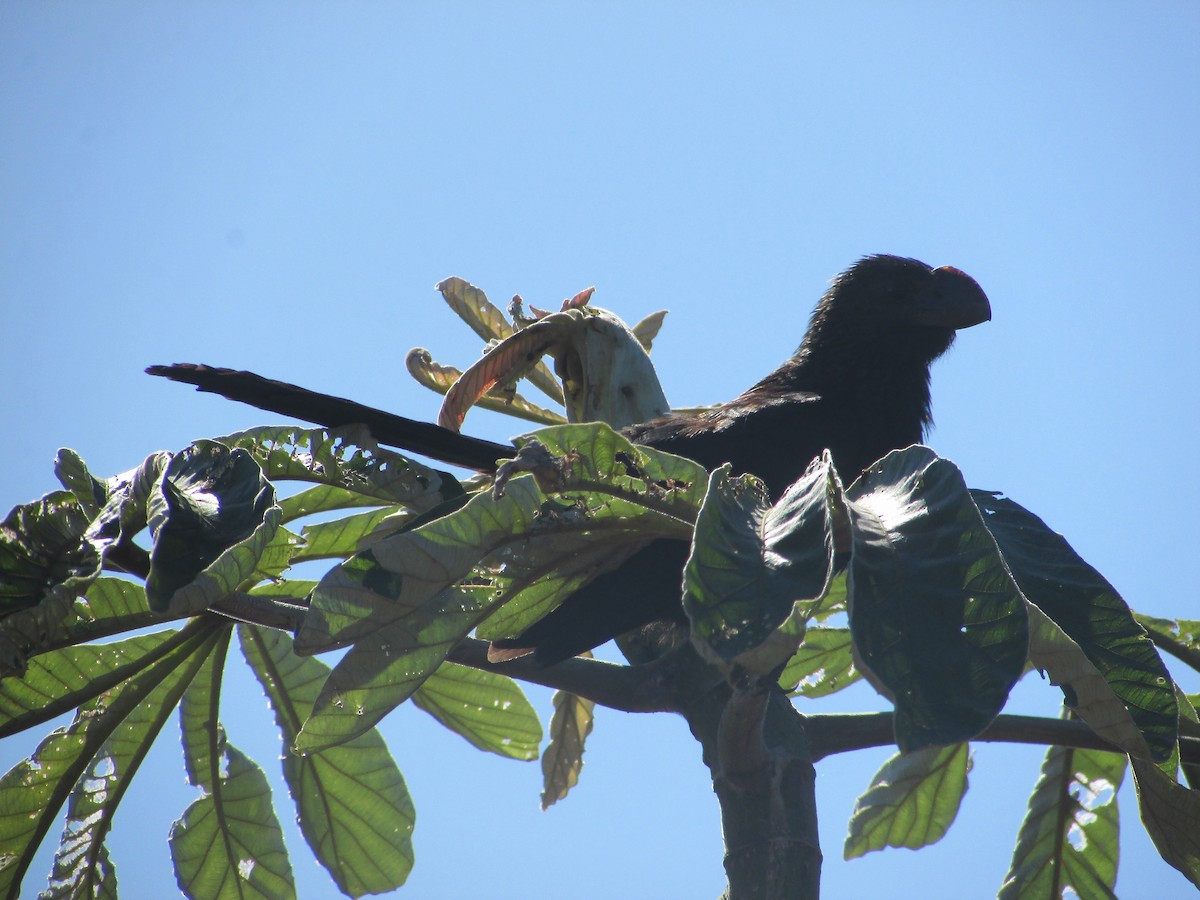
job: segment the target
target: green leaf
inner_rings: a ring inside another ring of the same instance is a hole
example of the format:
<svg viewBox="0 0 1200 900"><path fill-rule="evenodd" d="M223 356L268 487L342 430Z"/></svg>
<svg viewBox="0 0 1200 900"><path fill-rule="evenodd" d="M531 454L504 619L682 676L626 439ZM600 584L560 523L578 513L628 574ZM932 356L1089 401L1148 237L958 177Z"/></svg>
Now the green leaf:
<svg viewBox="0 0 1200 900"><path fill-rule="evenodd" d="M817 626L808 628L802 644L786 665L779 678L779 684L792 695L804 696L811 699L830 695L860 680L861 674L854 668L853 659L852 638L849 629Z"/></svg>
<svg viewBox="0 0 1200 900"><path fill-rule="evenodd" d="M463 492L455 477L411 460L394 451L380 447L364 426L350 426L333 429L303 429L292 426L256 428L232 434L219 439L223 444L249 452L271 481L292 480L314 482L316 487L281 502L287 520L325 510L365 505L402 505L409 510L423 511Z"/></svg>
<svg viewBox="0 0 1200 900"><path fill-rule="evenodd" d="M196 620L184 629L188 637L170 653L117 688L99 696L81 707L71 725L48 734L31 757L21 762L0 779L0 847L4 848L7 865L0 867L0 897L19 897L21 882L37 848L81 777L92 771L121 782L110 781L106 804L94 822L69 825L68 838L73 840L90 827L81 844L75 842L72 853L86 852L88 857L79 873L102 884L105 877L96 841L102 841L116 805L145 754L189 682L211 650L213 641L223 625L215 620ZM79 795L71 809L83 811L102 797ZM93 763L97 756L113 759L111 773L107 763Z"/></svg>
<svg viewBox="0 0 1200 900"><path fill-rule="evenodd" d="M494 673L477 670L447 662L438 667L413 694L413 703L480 749L503 756L527 761L537 758L542 735L542 729L536 713L521 689L512 679Z"/></svg>
<svg viewBox="0 0 1200 900"><path fill-rule="evenodd" d="M614 548L627 553L651 536L686 536L701 499L700 467L682 458L638 448L604 425L552 427L537 434L551 471L538 471L550 490L570 503L548 501L533 479L522 476L506 483L502 498L479 494L459 509L409 531L382 540L327 574L311 597L311 607L296 641L297 652L307 654L355 644L333 671L296 745L305 751L326 747L363 731L412 694L461 638L510 601L517 610L501 617L506 635L541 616L583 582L624 559ZM491 621L480 636L493 636L502 627Z"/></svg>
<svg viewBox="0 0 1200 900"><path fill-rule="evenodd" d="M95 517L107 501L109 492L107 484L91 474L82 458L73 449L61 448L56 455L54 470L56 476L66 491L72 492L88 517Z"/></svg>
<svg viewBox="0 0 1200 900"><path fill-rule="evenodd" d="M33 653L48 653L66 646L160 624L162 616L149 612L142 586L121 579L101 577L85 588L83 596L56 606L56 616L47 616L45 605L13 614L0 621L0 645L23 660Z"/></svg>
<svg viewBox="0 0 1200 900"><path fill-rule="evenodd" d="M73 493L62 491L52 493L35 502L15 507L0 525L0 616L35 606L48 598L62 596L69 603L78 588L85 585L99 574L101 562L100 554L82 538L90 520Z"/></svg>
<svg viewBox="0 0 1200 900"><path fill-rule="evenodd" d="M263 524L267 513L274 505L274 489L247 450L232 450L218 442L200 441L175 456L167 466L148 504L149 521L154 538L146 589L151 608L162 611L172 607L173 598L231 548L249 539ZM194 595L174 601L174 608L193 612L203 608L206 603L191 604L198 598Z"/></svg>
<svg viewBox="0 0 1200 900"><path fill-rule="evenodd" d="M208 900L258 898L291 898L296 896L293 875L283 842L282 831L272 805L269 785L263 771L235 747L223 741L220 756L225 773L215 785L218 792L196 800L173 826L170 835L170 847L180 889L188 897Z"/></svg>
<svg viewBox="0 0 1200 900"><path fill-rule="evenodd" d="M179 712L188 781L203 792L172 826L169 843L179 888L190 898L287 898L295 896L294 879L266 777L261 769L228 742L218 714L230 628L224 628L219 643L185 693Z"/></svg>
<svg viewBox="0 0 1200 900"><path fill-rule="evenodd" d="M48 721L79 706L104 692L112 689L174 649L187 637L176 631L163 631L155 634L139 636L113 643L68 647L33 659L23 677L0 679L0 737L11 735Z"/></svg>
<svg viewBox="0 0 1200 900"><path fill-rule="evenodd" d="M1145 753L1146 747L1112 732L1112 723L1131 718L1155 762L1162 762L1173 754L1177 740L1178 709L1173 680L1142 627L1110 584L1076 554L1063 537L1050 530L1040 519L1010 500L988 492L972 491L972 495L981 510L1013 576L1026 599L1044 613L1082 652L1088 665L1074 665L1075 680L1050 672L1056 684L1066 684L1068 699L1092 728L1132 753ZM1089 683L1086 678L1091 671L1103 677L1104 686ZM1111 692L1129 712L1103 700ZM1051 653L1063 644L1049 636ZM1045 660L1034 657L1035 664L1050 669Z"/></svg>
<svg viewBox="0 0 1200 900"><path fill-rule="evenodd" d="M1118 754L1050 746L1045 757L1039 779L1030 798L1027 815L1021 827L1010 868L999 894L1000 900L1021 900L1063 896L1068 889L1083 898L1116 897L1113 891L1117 875L1119 820L1117 793L1125 773L1125 756Z"/></svg>
<svg viewBox="0 0 1200 900"><path fill-rule="evenodd" d="M543 811L565 797L577 783L583 766L583 757L586 739L593 729L595 704L587 699L558 690L553 697L554 710L550 725L550 741L542 757L543 789L541 796L541 804Z"/></svg>
<svg viewBox="0 0 1200 900"><path fill-rule="evenodd" d="M888 846L915 849L937 842L943 837L956 816L963 796L967 789L967 775L971 768L969 746L965 743L941 747L929 747L891 757L875 776L869 789L857 802L844 847L844 859L851 859Z"/></svg>
<svg viewBox="0 0 1200 900"><path fill-rule="evenodd" d="M391 533L403 525L403 507L391 506L347 516L327 522L305 526L301 531L303 546L292 557L293 563L316 559L343 558L365 548L376 539L383 536L376 533L382 528L384 534Z"/></svg>
<svg viewBox="0 0 1200 900"><path fill-rule="evenodd" d="M301 830L322 865L327 869L343 893L353 896L391 891L404 883L414 863L411 837L416 817L402 776L378 732L373 729L341 745L301 757L292 751L301 727L330 671L323 662L294 655L289 637L276 631L242 624L238 632L244 654L267 695L283 740L283 773L296 806Z"/></svg>
<svg viewBox="0 0 1200 900"><path fill-rule="evenodd" d="M326 575L312 599L312 608L297 639L298 653L313 653L344 646L412 615L424 620L437 611L439 593L470 576L470 588L489 588L495 595L463 620L468 630L516 595L522 595L500 624L489 622L481 637L511 636L548 612L582 582L620 563L615 547L627 554L654 536L686 537L703 495L704 469L687 460L636 446L604 425L558 426L535 433L538 440L559 463L554 483L547 487L568 503L549 502L531 479L520 477L508 483L502 498L480 493L457 510L414 529L383 539Z"/></svg>
<svg viewBox="0 0 1200 900"><path fill-rule="evenodd" d="M1200 819L1200 792L1188 789L1167 776L1158 768L1136 758L1131 758L1141 816L1143 822L1162 858L1179 871L1196 887L1200 889L1200 830L1196 827Z"/></svg>
<svg viewBox="0 0 1200 900"><path fill-rule="evenodd" d="M1024 601L1008 573L956 467L923 446L893 452L865 472L846 492L852 530L853 549L849 572L850 622L860 666L896 703L895 729L899 746L906 751L964 740L981 732L1003 707L1011 688L1023 671L1029 643Z"/></svg>
<svg viewBox="0 0 1200 900"><path fill-rule="evenodd" d="M697 519L692 549L685 571L684 607L691 622L692 639L703 656L721 665L738 665L758 675L770 672L795 652L811 612L824 594L832 574L834 549L830 501L841 492L828 457L812 464L804 476L772 507L764 485L751 475L730 479L728 464L711 473L706 499Z"/></svg>

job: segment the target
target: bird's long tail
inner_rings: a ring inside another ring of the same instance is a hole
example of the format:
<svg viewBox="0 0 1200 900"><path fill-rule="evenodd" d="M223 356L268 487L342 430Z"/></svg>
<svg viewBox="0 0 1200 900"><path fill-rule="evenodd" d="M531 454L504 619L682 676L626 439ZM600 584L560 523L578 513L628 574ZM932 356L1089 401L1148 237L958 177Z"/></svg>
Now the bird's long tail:
<svg viewBox="0 0 1200 900"><path fill-rule="evenodd" d="M250 372L185 363L163 366L151 366L145 370L148 374L195 385L199 391L209 392L265 410L331 428L363 423L377 441L446 463L486 472L496 471L497 460L513 456L513 447L463 435L437 425L410 419L342 398L316 392L288 383L265 378Z"/></svg>

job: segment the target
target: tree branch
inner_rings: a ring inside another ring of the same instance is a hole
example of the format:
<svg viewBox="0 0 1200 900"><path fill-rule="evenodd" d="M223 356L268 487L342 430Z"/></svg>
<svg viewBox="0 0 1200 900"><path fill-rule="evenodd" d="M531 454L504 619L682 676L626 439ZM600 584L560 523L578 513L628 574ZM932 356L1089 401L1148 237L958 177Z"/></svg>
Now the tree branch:
<svg viewBox="0 0 1200 900"><path fill-rule="evenodd" d="M488 642L464 637L447 656L448 661L572 693L601 705L626 712L678 712L679 708L675 686L681 662L672 660L673 653L652 663L639 666L618 665L597 660L577 657L549 667L540 667L532 656L496 663L487 661Z"/></svg>
<svg viewBox="0 0 1200 900"><path fill-rule="evenodd" d="M894 744L894 714L890 712L860 714L815 714L806 716L806 724L813 749L814 761L839 753ZM1121 753L1126 752L1096 735L1083 721L1005 714L997 717L974 741L1020 743L1064 746ZM1185 762L1200 762L1200 738L1180 737L1181 758Z"/></svg>

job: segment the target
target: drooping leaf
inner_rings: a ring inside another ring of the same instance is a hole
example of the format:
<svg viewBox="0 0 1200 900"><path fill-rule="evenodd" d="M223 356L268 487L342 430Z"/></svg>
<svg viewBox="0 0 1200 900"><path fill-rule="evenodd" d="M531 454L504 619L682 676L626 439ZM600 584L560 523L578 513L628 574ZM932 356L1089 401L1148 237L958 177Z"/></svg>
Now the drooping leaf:
<svg viewBox="0 0 1200 900"><path fill-rule="evenodd" d="M29 757L0 778L0 842L8 864L0 868L0 897L19 897L21 883L36 850L80 778L84 776L103 747L114 761L112 773L98 763L95 770L122 781L107 796L112 804L105 807L85 843L93 850L91 837L102 841L117 800L187 685L206 658L223 624L214 620L195 620L184 629L188 637L168 654L118 687L81 706L71 726L52 732ZM102 881L103 873L98 850L85 865ZM77 809L83 810L89 798L79 796Z"/></svg>
<svg viewBox="0 0 1200 900"><path fill-rule="evenodd" d="M413 703L478 748L499 755L526 761L536 759L542 736L542 729L536 713L518 684L507 677L450 663L443 663L423 683L412 696Z"/></svg>
<svg viewBox="0 0 1200 900"><path fill-rule="evenodd" d="M587 699L558 690L553 697L554 710L550 725L550 741L542 756L543 790L541 796L541 804L543 811L566 797L569 791L577 784L583 765L583 757L586 739L593 729L595 704Z"/></svg>
<svg viewBox="0 0 1200 900"><path fill-rule="evenodd" d="M15 507L0 525L0 616L35 606L52 595L62 595L69 601L78 590L100 574L101 555L82 538L90 520L72 492L60 491L46 495L41 500Z"/></svg>
<svg viewBox="0 0 1200 900"><path fill-rule="evenodd" d="M712 472L705 501L697 519L692 550L685 571L684 607L691 622L692 639L703 656L723 665L736 664L756 674L769 673L796 651L808 619L826 590L832 574L834 556L831 496L841 495L837 478L827 457L817 462L772 506L763 484L751 475L730 479L728 464Z"/></svg>
<svg viewBox="0 0 1200 900"><path fill-rule="evenodd" d="M1119 822L1117 791L1124 777L1125 757L1119 754L1050 746L1043 763L1041 775L1030 798L1027 815L1021 827L1010 868L999 894L1000 900L1033 900L1048 897L1061 897L1069 887L1077 897L1094 898L1113 897L1117 873Z"/></svg>
<svg viewBox="0 0 1200 900"><path fill-rule="evenodd" d="M173 457L148 502L149 522L154 539L146 590L152 610L168 610L176 593L190 585L225 552L255 534L274 505L274 489L250 454L242 449L232 450L216 441L200 441ZM189 611L201 609L180 599L175 606Z"/></svg>
<svg viewBox="0 0 1200 900"><path fill-rule="evenodd" d="M416 814L403 779L380 734L373 729L339 746L301 756L292 751L301 727L330 671L323 662L295 655L288 636L273 630L242 625L238 632L244 654L267 695L283 738L283 773L296 807L301 831L321 863L344 893L355 897L394 890L404 883L413 865L412 833Z"/></svg>
<svg viewBox="0 0 1200 900"><path fill-rule="evenodd" d="M219 644L187 689L179 710L185 762L189 782L203 791L171 828L169 844L179 887L187 897L203 899L213 898L295 898L294 879L266 776L257 765L228 742L219 718L224 666L231 628L224 628Z"/></svg>
<svg viewBox="0 0 1200 900"><path fill-rule="evenodd" d="M1141 817L1155 845L1163 859L1181 872L1195 887L1200 888L1200 830L1196 827L1200 819L1200 791L1190 790L1164 774L1161 769L1137 758L1131 758Z"/></svg>
<svg viewBox="0 0 1200 900"><path fill-rule="evenodd" d="M875 776L869 789L856 803L844 849L844 859L851 859L888 846L915 849L934 843L942 838L955 818L967 786L967 776L971 768L969 744L962 743L941 747L929 747L891 757Z"/></svg>
<svg viewBox="0 0 1200 900"><path fill-rule="evenodd" d="M972 495L982 512L1023 595L1043 612L1082 651L1091 667L1101 675L1109 690L1121 701L1147 744L1152 758L1159 762L1168 759L1176 746L1178 711L1172 678L1140 625L1113 586L1076 554L1063 537L1050 530L1041 520L1011 500L988 492L972 491ZM1097 731L1119 713L1110 708L1098 714L1081 705L1078 713ZM1138 753L1137 748L1122 742L1122 747Z"/></svg>
<svg viewBox="0 0 1200 900"><path fill-rule="evenodd" d="M893 452L865 472L846 492L852 528L853 551L849 572L850 620L859 666L890 694L896 705L896 736L902 751L965 740L982 731L1003 707L1013 683L1021 676L1029 647L1024 600L1008 573L956 467L923 446Z"/></svg>
<svg viewBox="0 0 1200 900"><path fill-rule="evenodd" d="M832 694L860 680L861 675L854 667L851 635L849 629L822 626L808 628L800 647L788 662L779 678L779 684L789 693L813 699Z"/></svg>

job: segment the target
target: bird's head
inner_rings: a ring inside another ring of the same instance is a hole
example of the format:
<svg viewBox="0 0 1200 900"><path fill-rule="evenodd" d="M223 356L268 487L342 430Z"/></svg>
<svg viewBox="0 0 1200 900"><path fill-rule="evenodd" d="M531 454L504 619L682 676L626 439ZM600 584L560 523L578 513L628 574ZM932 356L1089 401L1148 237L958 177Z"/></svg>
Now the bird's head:
<svg viewBox="0 0 1200 900"><path fill-rule="evenodd" d="M937 358L951 345L956 331L990 320L992 312L987 297L975 280L956 268L946 266L934 268L918 260L889 255L873 255L860 260L836 278L814 312L801 352L824 347L848 350L844 343L850 339L862 350L879 351L886 346L927 363Z"/></svg>

